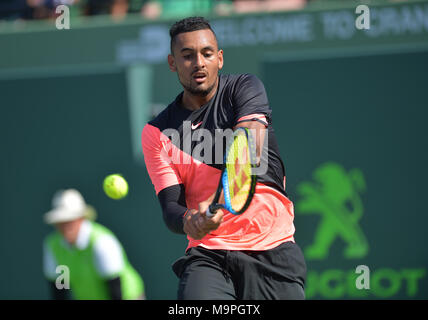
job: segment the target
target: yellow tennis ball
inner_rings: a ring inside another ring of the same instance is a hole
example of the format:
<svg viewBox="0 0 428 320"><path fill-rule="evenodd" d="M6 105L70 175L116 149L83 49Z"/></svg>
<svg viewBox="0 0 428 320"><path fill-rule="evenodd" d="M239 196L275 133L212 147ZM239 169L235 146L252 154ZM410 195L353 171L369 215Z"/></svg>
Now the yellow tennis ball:
<svg viewBox="0 0 428 320"><path fill-rule="evenodd" d="M103 187L105 193L111 198L116 200L121 199L127 195L128 191L128 184L127 182L121 175L117 174L112 174L107 176L104 180Z"/></svg>

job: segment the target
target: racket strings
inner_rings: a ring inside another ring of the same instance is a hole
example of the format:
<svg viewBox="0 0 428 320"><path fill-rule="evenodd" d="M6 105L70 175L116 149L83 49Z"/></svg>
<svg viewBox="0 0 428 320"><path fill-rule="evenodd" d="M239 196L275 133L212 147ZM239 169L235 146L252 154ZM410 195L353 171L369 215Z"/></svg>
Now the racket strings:
<svg viewBox="0 0 428 320"><path fill-rule="evenodd" d="M238 211L242 209L246 203L251 189L251 170L252 166L248 141L246 135L241 134L236 136L227 156L226 163L228 174L228 179L230 199L233 210Z"/></svg>

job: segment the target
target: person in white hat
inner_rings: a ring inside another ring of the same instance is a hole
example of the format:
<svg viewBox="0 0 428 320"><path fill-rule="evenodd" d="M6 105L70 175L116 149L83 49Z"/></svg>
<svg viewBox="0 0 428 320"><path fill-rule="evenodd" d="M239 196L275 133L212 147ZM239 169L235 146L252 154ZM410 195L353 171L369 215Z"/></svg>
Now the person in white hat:
<svg viewBox="0 0 428 320"><path fill-rule="evenodd" d="M47 224L55 226L56 231L45 237L43 249L43 264L44 274L50 284L53 299L82 299L87 300L110 299L145 299L143 280L129 262L122 246L113 233L105 227L93 221L96 215L95 210L87 204L81 194L75 189L59 190L53 197L53 209L44 215L44 220ZM69 290L68 290L61 270L64 270L64 265L68 270L68 276Z"/></svg>

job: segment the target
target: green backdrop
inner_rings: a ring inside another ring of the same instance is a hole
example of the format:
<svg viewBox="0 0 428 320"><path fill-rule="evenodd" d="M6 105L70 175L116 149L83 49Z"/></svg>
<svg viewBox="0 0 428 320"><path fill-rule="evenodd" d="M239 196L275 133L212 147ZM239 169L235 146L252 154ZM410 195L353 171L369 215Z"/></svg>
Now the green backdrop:
<svg viewBox="0 0 428 320"><path fill-rule="evenodd" d="M426 270L428 259L424 245L428 240L423 212L425 205L425 182L428 178L428 173L423 164L428 162L427 141L428 130L425 124L427 100L426 81L428 52L407 54L373 55L359 57L300 61L266 62L263 74L271 103L274 109L274 126L282 139L280 145L287 169L287 188L296 206L296 240L305 250L307 262L311 275L307 295L319 298L348 298L352 297L405 299L406 298L428 298ZM371 289L365 292L351 291L347 278L350 270L354 274L357 265L367 265L371 272ZM343 233L352 233L358 228L367 243L367 251L346 257L346 248L354 241L360 241L354 237L346 238ZM323 200L322 205L314 205L306 212L307 197L302 192L302 184L312 180ZM350 193L342 192L346 189L350 171L355 168L361 171L365 187L360 190L355 186ZM325 256L316 258L316 254L308 255L309 247L314 243L318 249L316 236L330 238ZM360 216L351 223L357 202L353 197L362 202ZM336 221L348 226L338 232L335 225ZM321 231L321 224L328 219L326 232ZM332 188L327 183L329 178L338 188ZM312 175L323 172L319 181ZM340 200L335 202L330 197Z"/></svg>

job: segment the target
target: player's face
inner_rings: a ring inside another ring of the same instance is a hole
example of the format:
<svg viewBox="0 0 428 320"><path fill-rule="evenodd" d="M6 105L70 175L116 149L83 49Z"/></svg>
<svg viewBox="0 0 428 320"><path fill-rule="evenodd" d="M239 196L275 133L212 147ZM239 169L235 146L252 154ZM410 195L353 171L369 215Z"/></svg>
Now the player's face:
<svg viewBox="0 0 428 320"><path fill-rule="evenodd" d="M216 38L211 30L207 29L183 33L177 35L173 48L173 55L168 56L169 67L172 71L177 72L179 80L185 90L194 95L205 96L209 95L216 86L218 77L218 71L223 67L223 51L218 49Z"/></svg>
<svg viewBox="0 0 428 320"><path fill-rule="evenodd" d="M75 243L79 232L81 223L84 219L77 219L79 220L75 220L67 222L59 223L55 225L57 229L63 236L68 243L73 244Z"/></svg>

